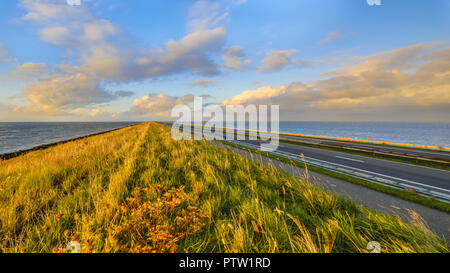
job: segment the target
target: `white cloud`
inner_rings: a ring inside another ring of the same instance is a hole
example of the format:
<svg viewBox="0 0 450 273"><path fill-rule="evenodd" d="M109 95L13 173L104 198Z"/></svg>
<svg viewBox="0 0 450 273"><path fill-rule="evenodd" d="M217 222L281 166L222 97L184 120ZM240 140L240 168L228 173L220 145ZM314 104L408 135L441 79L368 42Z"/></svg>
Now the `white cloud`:
<svg viewBox="0 0 450 273"><path fill-rule="evenodd" d="M221 104L226 105L237 105L250 103L254 103L258 101L265 101L269 100L273 97L276 97L285 94L287 87L284 85L278 88L270 86L266 86L259 88L255 90L247 90L237 95L231 100L226 100Z"/></svg>
<svg viewBox="0 0 450 273"><path fill-rule="evenodd" d="M345 37L346 36L336 31L334 31L332 32L327 33L326 37L319 41L318 44L318 45L322 45L330 42L336 40L341 39Z"/></svg>
<svg viewBox="0 0 450 273"><path fill-rule="evenodd" d="M227 31L223 26L212 29L200 29L180 39L167 42L163 48L155 49L142 48L119 27L106 20L97 18L91 14L87 5L76 7L69 6L63 1L46 0L40 1L22 0L21 5L27 12L21 19L41 25L40 38L47 43L67 49L72 54L79 54L78 65L63 64L54 69L46 68L47 76L41 76L44 72L44 67L36 67L32 70L29 64L23 64L15 73L25 73L19 70L27 69L29 76L38 77L36 82L31 83L21 91L30 101L29 105L18 107L16 111L31 112L53 115L69 113L75 109L91 106L110 101L122 96L107 91L102 87L105 82L118 82L123 83L161 77L178 73L188 73L204 76L216 75L220 73L219 66L213 59L211 55L219 55L226 42Z"/></svg>
<svg viewBox="0 0 450 273"><path fill-rule="evenodd" d="M238 46L229 46L225 51L222 56L223 58L226 62L225 67L231 70L239 70L243 68L244 64L247 64L251 62L250 60L242 60L245 56L244 52L242 47Z"/></svg>
<svg viewBox="0 0 450 273"><path fill-rule="evenodd" d="M191 86L198 87L208 87L213 86L217 84L217 81L215 80L198 80L196 81L189 82L185 83Z"/></svg>
<svg viewBox="0 0 450 273"><path fill-rule="evenodd" d="M207 29L216 27L222 22L229 16L229 7L223 7L222 2L212 2L205 0L197 0L189 9L189 14L188 31L193 32Z"/></svg>
<svg viewBox="0 0 450 273"><path fill-rule="evenodd" d="M40 39L50 44L58 46L69 46L78 42L76 39L76 37L72 36L68 28L62 26L58 26L54 27L47 27L41 30L40 33Z"/></svg>
<svg viewBox="0 0 450 273"><path fill-rule="evenodd" d="M21 79L27 81L29 81L48 72L49 72L49 70L48 66L44 63L33 63L29 62L31 63L26 63L22 65L17 66L15 70L9 73L8 72L8 76L15 78Z"/></svg>
<svg viewBox="0 0 450 273"><path fill-rule="evenodd" d="M92 110L91 110L89 114L91 117L95 117L103 115L107 112L106 111L105 109L94 109Z"/></svg>
<svg viewBox="0 0 450 273"><path fill-rule="evenodd" d="M205 30L196 32L189 34L179 41L169 41L164 50L143 51L135 60L134 63L129 63L125 64L126 69L124 71L129 79L135 77L142 78L155 77L187 71L197 75L209 76L219 74L218 65L210 58L209 54L216 54L220 52L226 41L226 28L217 28L212 30Z"/></svg>
<svg viewBox="0 0 450 273"><path fill-rule="evenodd" d="M274 71L281 70L287 66L292 65L298 64L299 60L291 56L298 52L298 50L291 49L289 50L283 50L273 51L269 52L267 57L261 61L262 65L259 69L265 71L269 70Z"/></svg>
<svg viewBox="0 0 450 273"><path fill-rule="evenodd" d="M307 83L301 82L296 82L278 87L267 86L254 90L246 90L232 99L224 101L223 104L279 104L285 119L357 120L428 120L435 120L436 116L449 122L450 112L450 47L444 47L438 43L429 43L400 48L356 59L357 63L344 68L326 73L327 79Z"/></svg>
<svg viewBox="0 0 450 273"><path fill-rule="evenodd" d="M224 24L229 19L230 11L233 6L239 6L247 2L247 0L217 0L213 1L203 0L197 0L189 7L188 16L188 21L187 26L188 32L194 32L202 30L216 28Z"/></svg>
<svg viewBox="0 0 450 273"><path fill-rule="evenodd" d="M131 81L158 77L170 74L185 72L201 75L214 75L219 73L218 65L210 58L209 54L218 54L225 43L227 33L225 27L201 30L189 34L178 41L169 41L164 48L153 50L141 48L117 26L106 20L95 18L85 6L74 8L63 3L58 5L52 2L38 2L26 0L21 3L28 11L24 19L34 21L43 25L40 35L41 39L45 42L79 52L82 65L80 69L84 72L89 73L94 72L101 80L126 81Z"/></svg>
<svg viewBox="0 0 450 273"><path fill-rule="evenodd" d="M435 42L431 43L421 43L396 49L389 51L377 53L366 57L355 57L351 60L356 64L324 73L326 76L349 75L359 75L365 71L382 70L405 70L417 67L422 61L427 61L427 58L424 59L426 53L435 51L443 44L440 42Z"/></svg>
<svg viewBox="0 0 450 273"><path fill-rule="evenodd" d="M98 20L94 23L89 23L84 26L84 33L83 37L87 40L98 41L103 41L109 37L110 36L117 34L118 30L113 24L105 20Z"/></svg>
<svg viewBox="0 0 450 273"><path fill-rule="evenodd" d="M5 48L1 42L0 43L0 62L14 62L15 60L15 59L11 57L9 50Z"/></svg>
<svg viewBox="0 0 450 273"><path fill-rule="evenodd" d="M62 71L50 75L41 77L38 82L34 82L27 85L22 91L27 97L30 102L27 106L16 108L16 111L31 113L37 113L51 115L63 115L74 109L82 107L110 101L116 98L114 95L104 90L101 86L99 81L94 75L75 71Z"/></svg>
<svg viewBox="0 0 450 273"><path fill-rule="evenodd" d="M133 114L156 117L170 117L170 113L173 107L177 105L190 103L194 99L193 95L188 95L180 97L178 96L170 96L163 93L158 94L150 94L141 98L135 99L131 111L132 115Z"/></svg>

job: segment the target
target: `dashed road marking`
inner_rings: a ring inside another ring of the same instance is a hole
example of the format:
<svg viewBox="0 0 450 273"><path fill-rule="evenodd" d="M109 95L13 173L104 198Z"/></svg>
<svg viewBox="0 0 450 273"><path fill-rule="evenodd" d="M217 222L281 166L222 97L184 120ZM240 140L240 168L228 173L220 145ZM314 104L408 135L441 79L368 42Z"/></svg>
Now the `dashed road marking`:
<svg viewBox="0 0 450 273"><path fill-rule="evenodd" d="M362 163L364 163L364 161L350 158L339 156L335 156L338 158L348 160L357 162Z"/></svg>

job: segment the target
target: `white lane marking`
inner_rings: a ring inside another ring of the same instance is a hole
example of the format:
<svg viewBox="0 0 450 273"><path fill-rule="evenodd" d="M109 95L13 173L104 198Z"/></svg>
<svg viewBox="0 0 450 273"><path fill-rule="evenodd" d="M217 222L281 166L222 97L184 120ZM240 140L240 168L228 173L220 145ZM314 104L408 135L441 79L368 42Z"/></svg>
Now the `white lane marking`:
<svg viewBox="0 0 450 273"><path fill-rule="evenodd" d="M337 187L337 185L333 184L330 185L333 187Z"/></svg>
<svg viewBox="0 0 450 273"><path fill-rule="evenodd" d="M364 161L360 160L353 159L345 157L339 156L334 156L341 159L343 159L353 161L361 163L364 163Z"/></svg>
<svg viewBox="0 0 450 273"><path fill-rule="evenodd" d="M396 206L392 205L390 206L393 208L399 210L400 210L402 209Z"/></svg>

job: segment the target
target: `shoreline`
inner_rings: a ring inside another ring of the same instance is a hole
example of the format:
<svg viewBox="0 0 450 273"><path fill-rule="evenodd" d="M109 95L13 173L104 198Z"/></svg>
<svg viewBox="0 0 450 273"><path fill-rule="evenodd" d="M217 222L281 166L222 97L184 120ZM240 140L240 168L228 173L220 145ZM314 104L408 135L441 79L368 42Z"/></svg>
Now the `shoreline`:
<svg viewBox="0 0 450 273"><path fill-rule="evenodd" d="M284 132L279 132L280 135L302 137L314 139L332 140L336 140L344 142L378 145L383 146L397 147L414 149L421 150L444 152L450 153L450 147L439 146L431 145L427 145L404 143L391 142L371 140L346 138L325 136L300 134ZM69 142L78 140L93 136L104 134L110 132L144 123L146 122L137 122L136 124L124 126L124 127L109 130L69 139L36 146L28 149L20 150L13 152L6 153L0 154L0 160L6 160L14 158L30 152L42 150L62 144ZM234 128L236 130L241 131L245 131L249 132L254 130L243 129L245 130ZM154 121L162 124L173 124L170 122L162 122ZM257 131L262 133L275 134L271 132Z"/></svg>
<svg viewBox="0 0 450 273"><path fill-rule="evenodd" d="M74 141L83 139L89 137L96 136L104 134L122 129L138 125L143 123L145 122L139 122L137 123L132 125L128 125L120 128L112 129L105 131L94 133L79 137L69 139L55 142L47 144L39 145L29 149L20 150L15 152L0 154L0 161L3 160L9 160L34 151L44 150L58 145Z"/></svg>

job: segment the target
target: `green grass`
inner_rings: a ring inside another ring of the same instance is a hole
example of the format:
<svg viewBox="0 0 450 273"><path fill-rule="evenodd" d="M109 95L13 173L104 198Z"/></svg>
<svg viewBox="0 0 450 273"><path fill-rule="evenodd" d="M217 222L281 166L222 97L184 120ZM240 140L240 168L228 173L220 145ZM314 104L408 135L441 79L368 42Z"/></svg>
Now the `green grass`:
<svg viewBox="0 0 450 273"><path fill-rule="evenodd" d="M170 135L170 128L154 123L146 123L104 134L87 138L28 153L12 159L0 161L0 251L5 252L65 252L65 247L69 241L80 241L82 252L315 252L366 252L367 243L374 240L380 242L383 252L450 252L448 243L431 232L416 213L411 212L412 220L409 224L398 218L369 210L278 170L272 166L268 167L203 141L174 141Z"/></svg>
<svg viewBox="0 0 450 273"><path fill-rule="evenodd" d="M441 210L446 212L450 212L450 204L434 199L426 197L403 190L397 189L379 184L375 183L351 176L315 166L308 164L306 164L307 167L312 171L323 174L352 183L385 193L410 201L412 201L429 207ZM242 146L237 144L226 142L221 142L228 145L272 158L286 163L295 165L304 168L305 166L305 163L300 162L289 159L279 156Z"/></svg>

